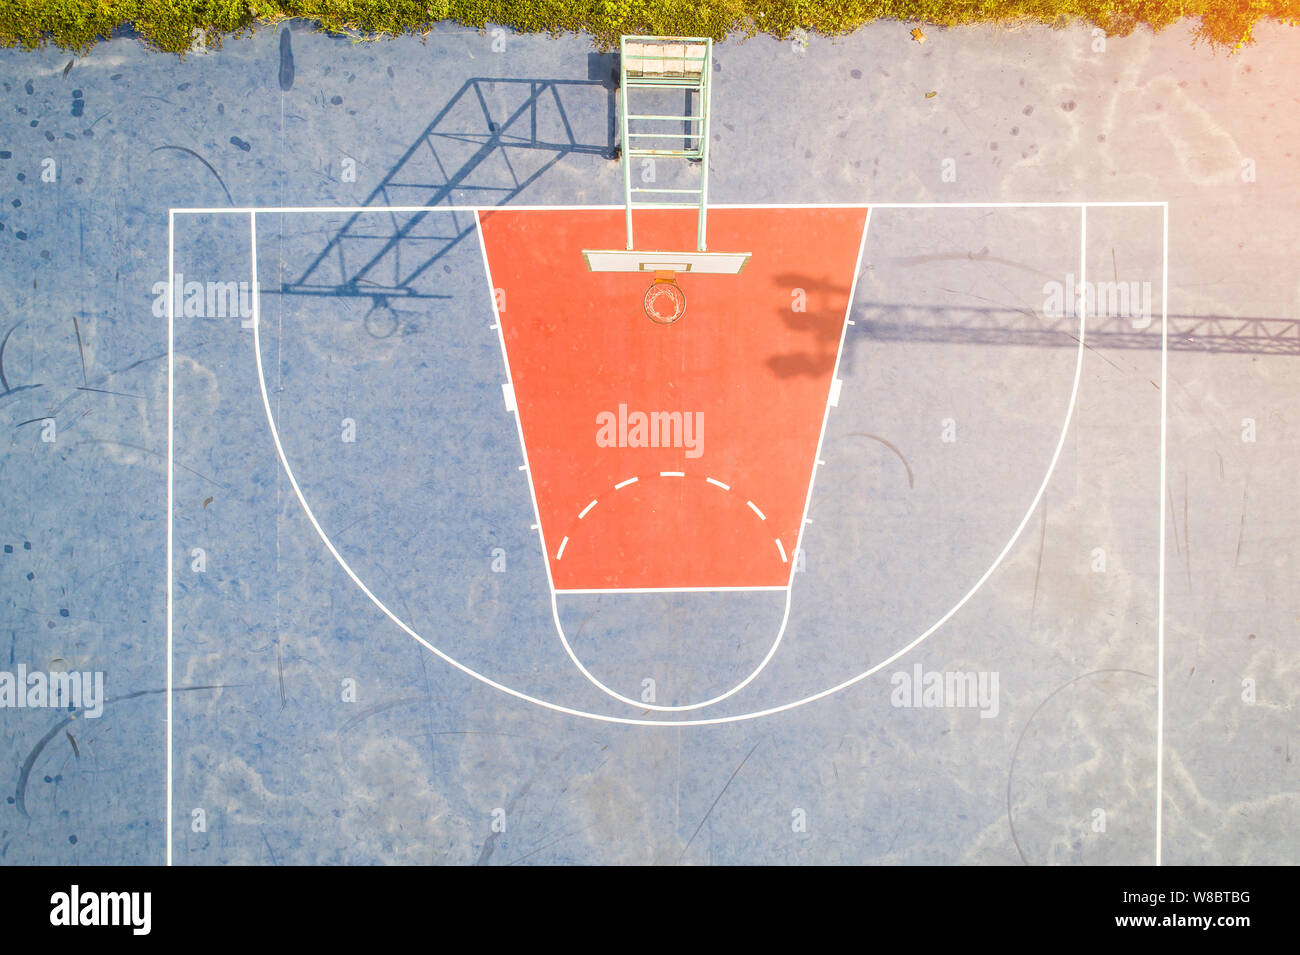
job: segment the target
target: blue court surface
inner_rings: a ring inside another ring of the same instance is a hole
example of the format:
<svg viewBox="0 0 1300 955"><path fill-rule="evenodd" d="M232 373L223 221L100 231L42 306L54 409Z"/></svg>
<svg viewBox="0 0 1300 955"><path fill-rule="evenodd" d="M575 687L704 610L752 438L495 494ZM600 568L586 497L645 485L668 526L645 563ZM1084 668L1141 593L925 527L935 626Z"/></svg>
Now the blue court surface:
<svg viewBox="0 0 1300 955"><path fill-rule="evenodd" d="M706 167L713 229L808 210L843 210L848 245L814 232L761 246L738 276L678 275L688 308L677 325L650 325L635 275L624 307L598 298L558 221L621 221L624 198L617 56L588 41L445 28L420 39L358 44L290 23L177 60L118 38L87 54L0 52L0 425L0 638L9 645L0 672L0 860L13 864L1277 864L1297 861L1297 632L1300 303L1294 263L1297 54L1280 27L1232 57L1192 48L1186 29L1100 41L1085 28L935 31L921 46L902 24L877 24L845 38L723 40L711 50L710 155L673 178L653 162L632 165L638 183L690 189ZM821 273L796 254L816 237L853 266ZM499 205L534 217L498 243ZM639 413L665 430L636 438Z"/></svg>

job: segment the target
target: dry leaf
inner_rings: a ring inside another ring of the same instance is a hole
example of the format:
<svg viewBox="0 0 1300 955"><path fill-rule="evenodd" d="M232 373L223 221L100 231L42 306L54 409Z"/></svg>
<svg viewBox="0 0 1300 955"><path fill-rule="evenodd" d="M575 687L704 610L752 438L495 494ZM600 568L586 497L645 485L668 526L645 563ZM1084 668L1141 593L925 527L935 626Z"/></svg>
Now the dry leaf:
<svg viewBox="0 0 1300 955"><path fill-rule="evenodd" d="M937 91L930 91L925 94L925 98L929 99L934 97L937 95Z"/></svg>
<svg viewBox="0 0 1300 955"><path fill-rule="evenodd" d="M915 42L924 43L927 38L920 28L914 28L911 32L911 37Z"/></svg>

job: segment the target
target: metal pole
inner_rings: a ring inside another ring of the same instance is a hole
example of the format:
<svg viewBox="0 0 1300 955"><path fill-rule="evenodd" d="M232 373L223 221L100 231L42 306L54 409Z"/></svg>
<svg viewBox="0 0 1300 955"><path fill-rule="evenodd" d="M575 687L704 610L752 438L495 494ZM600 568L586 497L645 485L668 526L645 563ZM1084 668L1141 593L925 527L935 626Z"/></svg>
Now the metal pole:
<svg viewBox="0 0 1300 955"><path fill-rule="evenodd" d="M632 216L631 167L629 128L628 84L626 54L626 37L620 37L620 101L621 143L623 167L626 231L626 248L631 251L634 247Z"/></svg>
<svg viewBox="0 0 1300 955"><path fill-rule="evenodd" d="M711 74L712 69L711 50L711 39L706 39L704 61L701 72L701 89L703 121L700 125L701 133L701 172L697 245L698 251L706 251L706 226L709 155L709 142L711 137L710 108Z"/></svg>

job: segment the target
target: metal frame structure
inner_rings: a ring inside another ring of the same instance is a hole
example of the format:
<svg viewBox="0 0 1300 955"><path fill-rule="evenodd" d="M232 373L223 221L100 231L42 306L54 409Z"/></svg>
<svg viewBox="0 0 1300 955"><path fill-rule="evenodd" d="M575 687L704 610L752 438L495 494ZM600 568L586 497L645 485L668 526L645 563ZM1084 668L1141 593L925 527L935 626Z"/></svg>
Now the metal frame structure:
<svg viewBox="0 0 1300 955"><path fill-rule="evenodd" d="M710 103L711 38L663 36L644 37L623 35L620 39L620 76L619 97L626 220L627 250L634 250L633 206L697 208L697 251L706 251L707 199ZM632 187L632 161L639 158L674 158L701 163L699 188ZM630 93L635 90L669 90L680 89L692 97L698 112L681 115L633 112ZM671 196L694 195L695 202L675 201L636 202L636 195L655 194ZM639 140L672 140L687 140L684 148L658 148L634 145ZM685 123L687 128L679 131L661 131L664 122Z"/></svg>

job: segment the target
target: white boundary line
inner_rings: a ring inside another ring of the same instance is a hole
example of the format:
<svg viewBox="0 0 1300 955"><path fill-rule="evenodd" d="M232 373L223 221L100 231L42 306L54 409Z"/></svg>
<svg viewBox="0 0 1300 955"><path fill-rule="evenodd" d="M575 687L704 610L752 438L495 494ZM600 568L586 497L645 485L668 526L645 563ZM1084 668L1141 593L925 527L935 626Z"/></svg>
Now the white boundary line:
<svg viewBox="0 0 1300 955"><path fill-rule="evenodd" d="M377 214L426 212L431 211L473 213L500 211L621 211L626 208L623 204L535 205L354 206L253 206L231 207L177 207L170 210L174 214L247 214L261 212L271 214L321 213L373 213ZM1079 208L1088 207L1107 208L1167 207L1167 201L1062 201L996 202L838 202L816 203L710 203L710 208L727 209L816 209L820 208L865 209L1046 208ZM651 204L640 208L677 208L670 206L658 206Z"/></svg>
<svg viewBox="0 0 1300 955"><path fill-rule="evenodd" d="M456 660L421 636L386 606L355 573L322 528L302 493L283 450L268 397L260 347L260 292L253 275L253 320L255 363L264 410L279 461L309 522L331 555L351 580L384 615L410 637L455 669L507 695L558 713L610 724L655 727L711 726L747 721L781 713L827 698L864 680L905 655L936 632L961 609L988 580L1013 548L1038 506L1059 461L1076 405L1085 351L1086 323L1081 313L1075 374L1065 416L1057 444L1038 490L1013 534L985 572L952 608L915 639L867 670L816 693L785 703L758 710L727 716L678 720L657 720L595 713L541 699L502 684Z"/></svg>
<svg viewBox="0 0 1300 955"><path fill-rule="evenodd" d="M1087 321L1081 311L1075 377L1059 439L1040 487L1015 532L984 574L948 612L910 643L858 675L812 695L780 705L731 716L682 720L650 720L593 713L543 700L505 686L455 660L416 633L379 600L359 578L331 542L305 500L285 456L267 394L260 347L260 294L256 279L256 208L247 210L250 218L254 347L259 386L268 423L280 462L310 523L337 563L372 603L400 629L452 667L512 697L558 713L611 724L643 726L700 726L725 724L767 717L821 700L862 681L905 655L943 626L984 585L1016 543L1039 504L1059 460L1076 405L1083 363ZM883 208L991 208L1079 207L1086 218L1086 207L1163 207L1160 536L1158 611L1156 864L1162 863L1163 691L1165 576L1165 480L1167 440L1167 354L1168 202L1135 202L1131 203L972 203L874 204ZM229 213L232 209L171 209L168 222L168 530L167 553L167 750L166 864L172 865L173 773L173 582L174 422L174 223L176 213ZM279 207L277 211L329 212L339 209ZM547 566L548 581L554 609L555 592ZM450 210L446 207L417 207L417 211ZM547 552L538 520L543 556ZM477 207L472 207L481 233ZM525 450L525 468L532 488ZM357 211L382 211L360 207ZM487 269L486 250L481 249Z"/></svg>
<svg viewBox="0 0 1300 955"><path fill-rule="evenodd" d="M168 303L167 307L168 329L167 399L168 432L167 451L167 479L166 606L166 649L167 655L165 681L166 691L165 721L166 761L165 864L170 867L173 863L173 683L174 636L173 623L173 607L174 451L174 367L175 363L174 332L174 213L168 212Z"/></svg>
<svg viewBox="0 0 1300 955"><path fill-rule="evenodd" d="M1075 380L1057 447L1032 505L1004 549L972 589L939 621L902 649L861 674L811 696L766 709L726 717L686 720L644 720L591 713L529 696L474 672L427 642L383 605L354 573L321 528L302 495L285 458L267 398L260 351L260 297L256 281L256 206L242 210L227 208L171 208L168 215L168 381L166 662L166 865L173 865L174 736L173 727L174 618L173 614L175 342L174 287L175 218L176 214L222 214L247 210L250 217L255 353L263 404L280 461L310 522L335 560L367 597L404 632L451 666L515 698L560 713L612 724L646 726L691 726L716 725L766 717L823 699L874 674L918 645L951 618L995 570L1018 539L1039 502L1058 461L1076 404L1084 354L1085 320L1081 313ZM863 206L882 208L1029 208L1080 207L1085 218L1087 207L1160 207L1162 211L1162 265L1161 420L1158 571L1156 788L1155 865L1163 865L1163 775L1166 543L1168 383L1168 201L1133 202L989 203L870 203ZM278 212L386 211L372 207L264 207ZM718 206L725 208L812 208L835 204ZM622 208L612 205L563 207L489 207L495 209ZM402 207L415 211L450 211L456 207ZM640 593L656 591L631 589L611 592ZM481 207L463 207L474 211L476 218Z"/></svg>
<svg viewBox="0 0 1300 955"><path fill-rule="evenodd" d="M1160 466L1158 582L1157 668L1156 672L1157 688L1155 849L1155 866L1163 866L1163 762L1165 663L1165 605L1167 469L1168 313L1168 204L1163 207L1162 224L1162 278L1161 381Z"/></svg>

